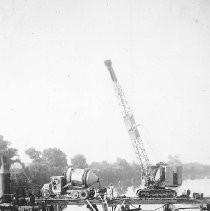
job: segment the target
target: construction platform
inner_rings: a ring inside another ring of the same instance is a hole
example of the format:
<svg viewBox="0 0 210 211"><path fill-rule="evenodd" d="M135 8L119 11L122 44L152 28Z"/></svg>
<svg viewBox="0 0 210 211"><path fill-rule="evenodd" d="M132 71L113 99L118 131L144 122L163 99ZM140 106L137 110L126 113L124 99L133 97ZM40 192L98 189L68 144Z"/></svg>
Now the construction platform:
<svg viewBox="0 0 210 211"><path fill-rule="evenodd" d="M171 211L174 209L169 209L169 205L189 205L189 207L181 208L176 208L176 210L183 209L192 209L191 207L195 204L194 208L202 210L210 211L210 197L205 197L201 199L187 198L166 198L146 199L142 199L135 197L116 197L111 199L109 198L96 198L83 200L75 199L76 200L69 199L47 198L49 199L41 198L35 198L34 204L30 204L30 200L26 199L26 203L23 205L16 205L12 203L4 203L0 204L0 210L3 211L57 211L61 211L68 206L75 205L80 206L93 207L89 209L95 211L98 209L94 209L94 206L101 205L103 209L103 211L107 211L111 210L118 205L127 205L131 207L142 205L163 205L163 211ZM128 209L131 210L142 210L137 208L138 209ZM110 210L109 207L113 207Z"/></svg>
<svg viewBox="0 0 210 211"><path fill-rule="evenodd" d="M189 204L187 205L194 204L210 204L210 197L206 197L202 199L186 198L167 198L145 199L141 199L137 197L116 197L116 198L109 199L111 198L106 198L107 203L109 206L125 204L131 205L131 204L135 205L154 204ZM64 199L57 199L51 198L47 199L37 198L36 201L38 204L41 203L46 203L50 205L58 204L61 205L83 205L87 204L87 200L82 200ZM102 200L99 198L94 198L88 200L91 204L101 205Z"/></svg>

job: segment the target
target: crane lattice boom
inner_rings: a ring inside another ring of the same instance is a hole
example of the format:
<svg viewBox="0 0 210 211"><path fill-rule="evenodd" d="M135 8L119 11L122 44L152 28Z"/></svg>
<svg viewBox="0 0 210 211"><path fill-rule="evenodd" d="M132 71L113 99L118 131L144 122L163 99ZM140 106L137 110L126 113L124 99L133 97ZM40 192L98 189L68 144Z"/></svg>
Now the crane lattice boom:
<svg viewBox="0 0 210 211"><path fill-rule="evenodd" d="M138 161L143 171L143 175L146 176L148 175L148 168L150 165L150 163L141 137L136 124L135 121L134 116L128 103L126 99L123 91L118 81L114 71L112 67L112 63L111 60L106 60L105 63L109 71L114 85L115 91L116 94L121 108L122 115L131 140L132 141L132 145L136 154L137 158Z"/></svg>

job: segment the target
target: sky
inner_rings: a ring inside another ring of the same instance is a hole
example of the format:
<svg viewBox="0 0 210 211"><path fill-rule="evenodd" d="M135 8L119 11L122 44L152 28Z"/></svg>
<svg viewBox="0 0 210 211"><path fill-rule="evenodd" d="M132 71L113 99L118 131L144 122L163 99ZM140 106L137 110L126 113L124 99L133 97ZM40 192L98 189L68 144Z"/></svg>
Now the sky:
<svg viewBox="0 0 210 211"><path fill-rule="evenodd" d="M23 161L28 160L23 151L32 146L38 150L55 147L66 153L69 160L76 154L84 154L89 162L107 160L113 163L117 157L123 158L130 162L137 161L123 121L109 74L104 64L104 60L112 59L113 67L137 122L149 158L151 162L167 161L169 155L178 155L183 162L198 162L210 164L210 27L210 2L206 0L159 0L155 1L149 0L76 0L0 0L0 134L17 148Z"/></svg>

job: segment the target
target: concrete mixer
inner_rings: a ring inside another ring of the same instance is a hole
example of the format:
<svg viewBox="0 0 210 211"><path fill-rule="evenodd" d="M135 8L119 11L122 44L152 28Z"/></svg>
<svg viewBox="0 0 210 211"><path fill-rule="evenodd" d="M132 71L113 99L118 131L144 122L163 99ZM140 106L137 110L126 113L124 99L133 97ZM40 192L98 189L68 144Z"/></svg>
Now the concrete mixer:
<svg viewBox="0 0 210 211"><path fill-rule="evenodd" d="M99 180L98 176L90 169L78 169L70 168L61 176L52 176L51 179L50 183L44 184L44 185L41 190L43 198L54 197L60 197L58 198L66 197L72 199L85 199L93 197L95 195L95 191L93 187L93 185L100 181Z"/></svg>

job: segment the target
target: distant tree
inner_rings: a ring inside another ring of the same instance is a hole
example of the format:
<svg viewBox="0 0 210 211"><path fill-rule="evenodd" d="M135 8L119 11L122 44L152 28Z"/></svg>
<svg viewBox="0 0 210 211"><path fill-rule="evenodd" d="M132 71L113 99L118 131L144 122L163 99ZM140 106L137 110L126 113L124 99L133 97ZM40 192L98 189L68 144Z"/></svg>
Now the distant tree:
<svg viewBox="0 0 210 211"><path fill-rule="evenodd" d="M126 159L117 158L116 162L114 164L115 168L117 172L114 174L118 175L118 185L116 187L117 191L119 194L123 194L127 192L128 187L130 187L134 185L134 181L136 169L134 169L132 165L125 160ZM138 181L140 182L139 179Z"/></svg>
<svg viewBox="0 0 210 211"><path fill-rule="evenodd" d="M87 168L88 166L88 164L87 164L85 156L81 154L79 154L75 155L75 156L71 158L71 163L74 168Z"/></svg>
<svg viewBox="0 0 210 211"><path fill-rule="evenodd" d="M113 185L115 190L119 195L124 194L125 194L128 188L129 187L133 187L133 189L135 189L140 186L141 178L140 173L140 168L138 164L134 163L130 164L125 159L117 158L117 159L114 163L110 163L106 161L98 162L92 162L89 167L96 170L96 174L99 176L100 180L102 186L108 186L111 184Z"/></svg>
<svg viewBox="0 0 210 211"><path fill-rule="evenodd" d="M41 155L42 153L34 148L30 148L26 150L25 151L25 152L29 157L32 161L37 162L41 161Z"/></svg>
<svg viewBox="0 0 210 211"><path fill-rule="evenodd" d="M45 149L42 153L42 159L44 164L48 166L49 172L51 176L54 175L61 175L65 169L66 169L68 165L67 163L67 159L66 154L59 149L57 148L47 148L49 149Z"/></svg>
<svg viewBox="0 0 210 211"><path fill-rule="evenodd" d="M182 163L179 157L179 155L169 155L168 158L168 162L166 163L173 165L182 165Z"/></svg>
<svg viewBox="0 0 210 211"><path fill-rule="evenodd" d="M29 171L29 176L32 181L33 184L39 185L43 185L45 183L49 182L50 176L54 176L52 175L51 174L52 170L45 164L44 163L40 163L34 162L35 163L31 163L27 168L28 173Z"/></svg>
<svg viewBox="0 0 210 211"><path fill-rule="evenodd" d="M6 164L9 170L11 166L11 165L15 163L16 162L20 162L20 160L18 158L18 153L17 155L18 150L14 148L10 147L8 147L12 144L8 141L4 140L3 136L1 134L0 136L0 153L6 157L7 158L7 162Z"/></svg>
<svg viewBox="0 0 210 211"><path fill-rule="evenodd" d="M45 163L51 167L60 167L62 169L66 167L68 165L67 162L66 154L59 149L57 148L47 148L49 149L45 149L42 153L42 158Z"/></svg>
<svg viewBox="0 0 210 211"><path fill-rule="evenodd" d="M9 146L12 144L8 141L4 140L3 136L0 136L0 153L6 157L6 163L7 167L10 171L11 188L11 192L14 193L17 189L21 187L25 187L28 185L28 181L29 181L25 172L25 168L24 170L25 165L23 164L19 158L18 154L18 150Z"/></svg>
<svg viewBox="0 0 210 211"><path fill-rule="evenodd" d="M67 161L66 154L59 149L57 148L49 148L42 151L42 152L37 150L33 148L29 148L24 152L31 158L32 162L32 163L26 168L29 173L31 180L36 184L43 184L49 181L50 177L53 176L58 175L62 175L63 171L68 167Z"/></svg>

